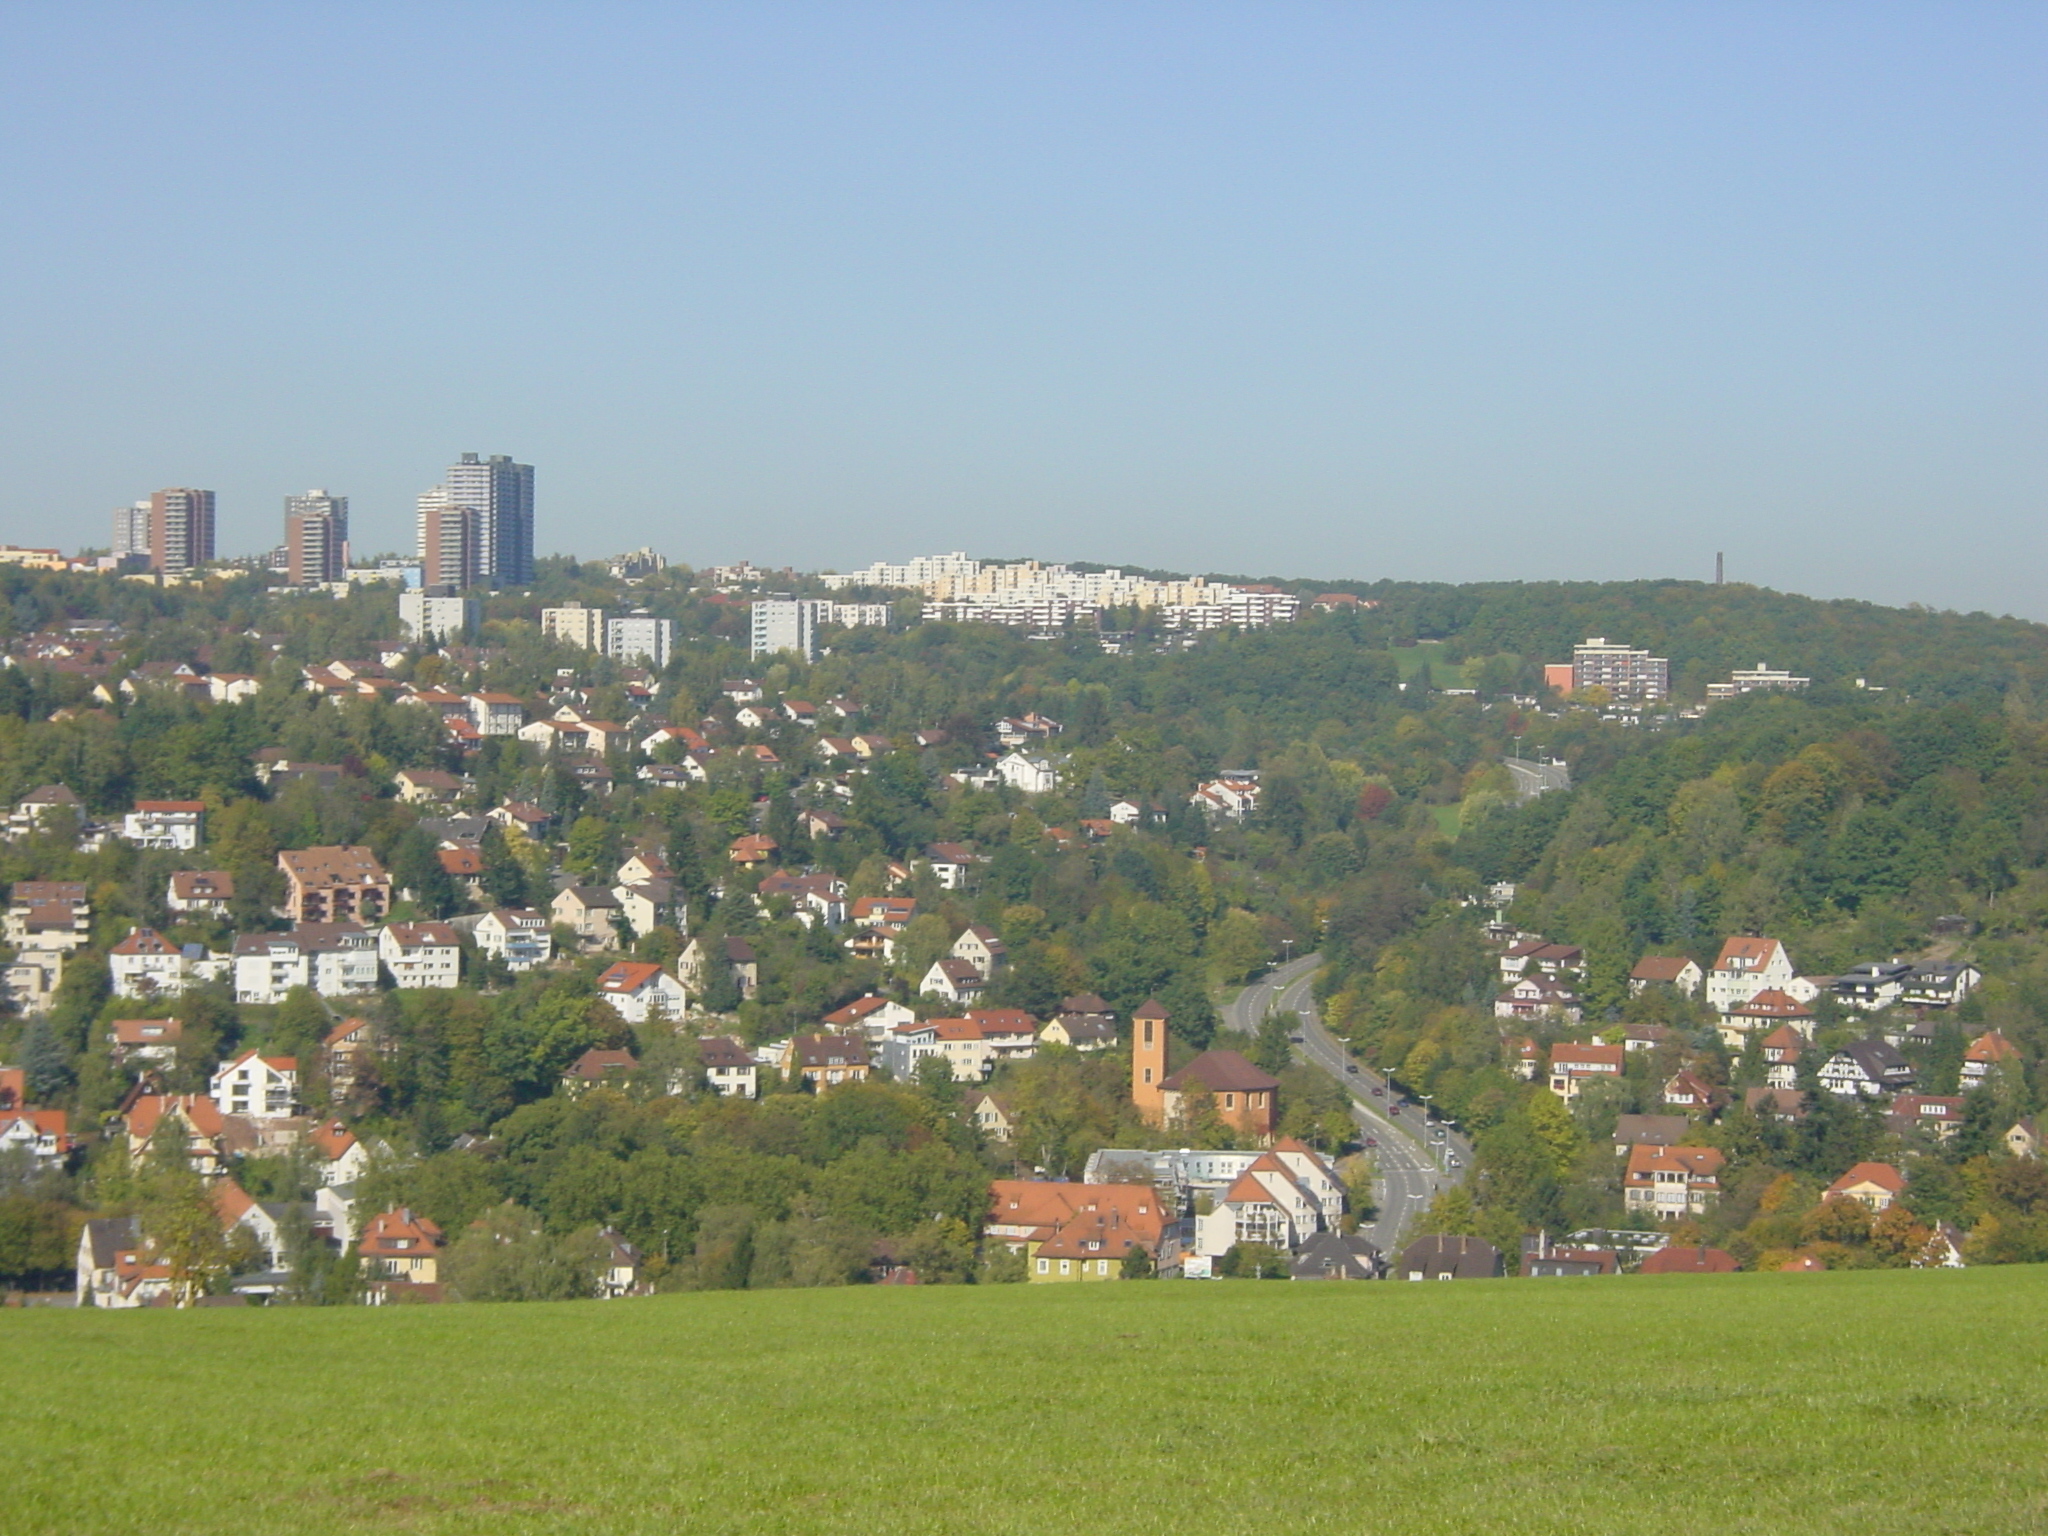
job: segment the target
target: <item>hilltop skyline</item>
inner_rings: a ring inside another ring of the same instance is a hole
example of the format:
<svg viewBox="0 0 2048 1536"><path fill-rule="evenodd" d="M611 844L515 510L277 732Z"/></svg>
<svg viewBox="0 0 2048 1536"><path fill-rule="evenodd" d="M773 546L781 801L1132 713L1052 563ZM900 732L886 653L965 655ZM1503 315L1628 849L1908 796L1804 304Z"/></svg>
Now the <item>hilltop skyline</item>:
<svg viewBox="0 0 2048 1536"><path fill-rule="evenodd" d="M2030 572L2043 556L2042 144L2034 121L2048 19L2030 7L1642 10L1502 4L1438 13L1044 7L1016 16L961 8L627 8L246 13L77 7L20 16L1 177L17 222L0 270L15 293L0 439L12 471L0 539L45 544L165 485L215 489L222 549L268 547L285 498L316 485L348 497L359 549L411 549L415 500L455 447L508 447L545 478L537 551L593 556L646 543L700 563L836 566L957 547L1189 570L1431 580L1707 577L1724 549L1730 577L1803 593L2048 616ZM166 77L185 82L176 112L107 112L106 102L148 99ZM491 88L449 90L451 60Z"/></svg>

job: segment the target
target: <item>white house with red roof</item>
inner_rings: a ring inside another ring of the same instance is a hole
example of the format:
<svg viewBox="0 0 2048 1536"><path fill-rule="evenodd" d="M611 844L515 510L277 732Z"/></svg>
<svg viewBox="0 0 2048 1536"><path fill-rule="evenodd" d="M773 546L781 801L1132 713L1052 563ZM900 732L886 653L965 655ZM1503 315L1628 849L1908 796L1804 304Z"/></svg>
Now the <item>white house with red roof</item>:
<svg viewBox="0 0 2048 1536"><path fill-rule="evenodd" d="M61 1163L71 1150L73 1143L69 1133L67 1112L60 1109L35 1109L17 1107L0 1110L0 1155L23 1152L31 1163L47 1166Z"/></svg>
<svg viewBox="0 0 2048 1536"><path fill-rule="evenodd" d="M969 1010L967 1017L981 1029L992 1064L1035 1057L1039 1039L1037 1020L1021 1009L987 1008Z"/></svg>
<svg viewBox="0 0 2048 1536"><path fill-rule="evenodd" d="M1798 974L1785 947L1775 939L1758 936L1737 936L1727 939L1706 979L1706 997L1710 1006L1723 1015L1767 988L1774 988L1802 1003L1811 1002L1818 994L1819 986Z"/></svg>
<svg viewBox="0 0 2048 1536"><path fill-rule="evenodd" d="M1261 1242L1292 1252L1326 1226L1323 1203L1275 1150L1259 1154L1230 1185L1208 1213L1196 1216L1193 1252L1213 1257L1222 1255L1239 1242Z"/></svg>
<svg viewBox="0 0 2048 1536"><path fill-rule="evenodd" d="M868 994L825 1015L820 1022L829 1032L842 1033L857 1029L864 1031L872 1041L884 1040L891 1031L903 1025L915 1022L915 1013L904 1004L873 994Z"/></svg>
<svg viewBox="0 0 2048 1536"><path fill-rule="evenodd" d="M323 1186L351 1185L368 1169L369 1154L358 1138L337 1118L316 1124L307 1134L306 1143L317 1157L316 1171Z"/></svg>
<svg viewBox="0 0 2048 1536"><path fill-rule="evenodd" d="M217 1069L210 1082L209 1096L220 1114L241 1116L257 1120L284 1118L293 1115L298 1099L299 1073L296 1057L266 1057L251 1049Z"/></svg>
<svg viewBox="0 0 2048 1536"><path fill-rule="evenodd" d="M452 927L440 921L408 923L396 922L386 924L378 937L378 958L398 989L447 989L459 986L461 941Z"/></svg>
<svg viewBox="0 0 2048 1536"><path fill-rule="evenodd" d="M1966 1048L1961 1074L1962 1091L1966 1093L1985 1084L1994 1073L2018 1071L2021 1058L2020 1050L2000 1031L1992 1030L1972 1040Z"/></svg>
<svg viewBox="0 0 2048 1536"><path fill-rule="evenodd" d="M1549 1073L1549 1089L1568 1103L1576 1098L1585 1082L1601 1080L1618 1081L1626 1069L1626 1050L1624 1045L1561 1042L1552 1046Z"/></svg>
<svg viewBox="0 0 2048 1536"><path fill-rule="evenodd" d="M132 927L127 935L109 948L107 962L115 996L128 999L145 999L172 996L183 991L190 973L190 961L179 946L168 941L150 927Z"/></svg>
<svg viewBox="0 0 2048 1536"><path fill-rule="evenodd" d="M1763 1037L1759 1047L1765 1063L1765 1083L1771 1089L1792 1089L1797 1087L1798 1065L1810 1043L1807 1035L1787 1022Z"/></svg>
<svg viewBox="0 0 2048 1536"><path fill-rule="evenodd" d="M683 984L656 963L621 961L610 966L597 977L597 991L627 1023L642 1024L652 1019L680 1020L687 1008L687 994Z"/></svg>
<svg viewBox="0 0 2048 1536"><path fill-rule="evenodd" d="M223 1235L232 1238L238 1229L247 1231L261 1249L267 1266L277 1268L284 1262L285 1238L282 1218L288 1209L283 1203L258 1203L230 1176L212 1182L206 1191L220 1222Z"/></svg>

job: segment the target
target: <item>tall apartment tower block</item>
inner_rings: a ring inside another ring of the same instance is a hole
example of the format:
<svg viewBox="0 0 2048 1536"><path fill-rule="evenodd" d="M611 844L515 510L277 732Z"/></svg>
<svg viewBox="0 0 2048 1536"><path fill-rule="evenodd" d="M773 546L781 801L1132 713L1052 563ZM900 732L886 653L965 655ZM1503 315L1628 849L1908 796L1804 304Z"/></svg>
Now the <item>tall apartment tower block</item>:
<svg viewBox="0 0 2048 1536"><path fill-rule="evenodd" d="M819 625L830 621L833 605L830 601L780 598L771 598L753 603L751 610L751 655L756 658L784 651L794 652L807 662L815 660L816 632Z"/></svg>
<svg viewBox="0 0 2048 1536"><path fill-rule="evenodd" d="M444 487L437 487L417 499L418 548L424 586L463 589L479 584L485 577L479 560L481 516L475 508L458 504Z"/></svg>
<svg viewBox="0 0 2048 1536"><path fill-rule="evenodd" d="M116 509L112 515L111 553L117 557L140 554L147 555L150 551L151 501L141 499L130 506Z"/></svg>
<svg viewBox="0 0 2048 1536"><path fill-rule="evenodd" d="M466 453L446 473L443 483L418 499L419 552L427 586L524 585L534 580L534 467L514 462L509 456Z"/></svg>
<svg viewBox="0 0 2048 1536"><path fill-rule="evenodd" d="M1653 702L1662 700L1669 695L1669 659L1607 641L1604 637L1593 637L1573 648L1572 681L1574 691L1600 686L1616 701Z"/></svg>
<svg viewBox="0 0 2048 1536"><path fill-rule="evenodd" d="M291 585L298 586L346 580L348 560L348 498L333 496L322 488L286 498L286 567Z"/></svg>
<svg viewBox="0 0 2048 1536"><path fill-rule="evenodd" d="M152 570L162 574L182 574L199 569L215 558L215 492L191 488L170 488L154 492L150 499L149 551Z"/></svg>

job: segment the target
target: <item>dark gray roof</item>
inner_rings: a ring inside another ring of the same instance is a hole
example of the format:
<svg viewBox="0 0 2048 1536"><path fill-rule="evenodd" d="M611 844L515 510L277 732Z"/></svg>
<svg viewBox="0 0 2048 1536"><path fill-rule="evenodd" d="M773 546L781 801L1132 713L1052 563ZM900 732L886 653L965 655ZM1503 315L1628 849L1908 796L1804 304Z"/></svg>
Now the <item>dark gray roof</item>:
<svg viewBox="0 0 2048 1536"><path fill-rule="evenodd" d="M1503 1274L1502 1256L1493 1246L1475 1237L1455 1235L1433 1235L1421 1238L1404 1250L1397 1269L1401 1278L1416 1272L1433 1279L1447 1274L1457 1278L1489 1278Z"/></svg>
<svg viewBox="0 0 2048 1536"><path fill-rule="evenodd" d="M111 1268L118 1252L138 1248L142 1239L139 1216L94 1219L84 1225L93 1268Z"/></svg>
<svg viewBox="0 0 2048 1536"><path fill-rule="evenodd" d="M1291 1266L1291 1277L1295 1279L1377 1279L1384 1271L1384 1261L1379 1249L1365 1238L1325 1230L1312 1238L1296 1255Z"/></svg>

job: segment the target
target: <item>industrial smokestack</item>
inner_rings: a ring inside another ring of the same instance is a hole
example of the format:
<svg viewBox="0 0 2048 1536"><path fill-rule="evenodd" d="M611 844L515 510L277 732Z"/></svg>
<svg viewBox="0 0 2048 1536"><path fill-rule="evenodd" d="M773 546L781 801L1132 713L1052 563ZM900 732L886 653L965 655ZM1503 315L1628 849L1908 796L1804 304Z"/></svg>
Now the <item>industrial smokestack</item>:
<svg viewBox="0 0 2048 1536"><path fill-rule="evenodd" d="M1725 552L1717 552L1716 561L1715 584L1720 585L1724 583L1725 575Z"/></svg>

